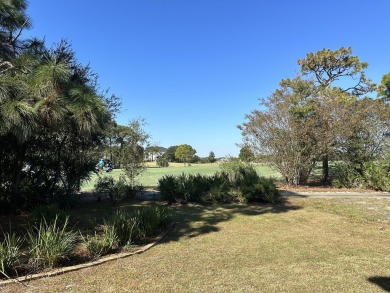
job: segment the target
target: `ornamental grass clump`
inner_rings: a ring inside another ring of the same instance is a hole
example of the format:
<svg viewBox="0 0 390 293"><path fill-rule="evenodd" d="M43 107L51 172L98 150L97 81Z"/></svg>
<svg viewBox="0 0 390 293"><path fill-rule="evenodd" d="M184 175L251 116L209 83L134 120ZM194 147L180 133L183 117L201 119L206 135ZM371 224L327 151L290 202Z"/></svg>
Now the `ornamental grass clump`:
<svg viewBox="0 0 390 293"><path fill-rule="evenodd" d="M4 240L0 244L0 273L6 276L9 274L19 260L20 254L20 248L22 244L22 238L15 235L15 233L8 233L4 235Z"/></svg>
<svg viewBox="0 0 390 293"><path fill-rule="evenodd" d="M143 238L152 236L161 229L165 227L171 220L172 215L170 209L163 207L146 207L130 210L116 210L107 221L105 225L114 231L117 241L120 246L127 246Z"/></svg>
<svg viewBox="0 0 390 293"><path fill-rule="evenodd" d="M106 222L107 227L111 227L108 229L112 229L117 237L118 243L121 246L126 246L132 244L132 243L138 234L138 230L139 222L137 218L131 211L118 209L112 214Z"/></svg>
<svg viewBox="0 0 390 293"><path fill-rule="evenodd" d="M107 254L111 252L118 241L117 238L114 227L105 223L103 230L102 236L96 233L92 236L89 235L85 236L81 235L82 238L86 245L89 255L94 259Z"/></svg>
<svg viewBox="0 0 390 293"><path fill-rule="evenodd" d="M67 216L64 223L60 224L57 216L53 222L49 223L44 219L39 223L41 224L32 227L31 231L27 231L27 241L29 250L30 264L36 268L52 268L58 265L63 260L69 259L77 244L77 233L72 230L67 230L68 222L68 218Z"/></svg>

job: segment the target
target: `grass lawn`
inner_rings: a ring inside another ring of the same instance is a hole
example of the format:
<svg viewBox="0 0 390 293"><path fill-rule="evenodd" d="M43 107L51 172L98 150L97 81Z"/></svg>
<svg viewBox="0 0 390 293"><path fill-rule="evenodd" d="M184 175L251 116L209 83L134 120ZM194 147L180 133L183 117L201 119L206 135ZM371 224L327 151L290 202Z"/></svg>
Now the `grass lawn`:
<svg viewBox="0 0 390 293"><path fill-rule="evenodd" d="M20 285L11 285L1 288L2 292L382 292L389 290L390 282L390 209L390 199L325 199L291 198L285 203L276 206L262 205L240 205L236 204L211 206L189 205L174 207L176 225L163 242L143 254L55 277L33 281L24 286Z"/></svg>
<svg viewBox="0 0 390 293"><path fill-rule="evenodd" d="M137 179L138 184L141 184L146 187L156 187L158 183L158 179L162 177L166 174L170 174L177 175L183 173L191 174L195 174L199 173L203 175L211 175L220 170L220 169L217 163L211 164L191 164L191 166L186 166L182 163L170 163L170 166L166 168L161 168L157 167L155 162L150 162L152 163L148 163L148 167L146 171ZM256 164L255 166L260 175L269 177L270 176L280 177L280 174L269 167L265 165L261 164ZM98 177L95 173L92 173L91 180L83 185L82 191L88 191L93 190L96 181ZM117 179L123 171L119 169L115 169L111 172L107 173L103 173L103 176L112 176Z"/></svg>

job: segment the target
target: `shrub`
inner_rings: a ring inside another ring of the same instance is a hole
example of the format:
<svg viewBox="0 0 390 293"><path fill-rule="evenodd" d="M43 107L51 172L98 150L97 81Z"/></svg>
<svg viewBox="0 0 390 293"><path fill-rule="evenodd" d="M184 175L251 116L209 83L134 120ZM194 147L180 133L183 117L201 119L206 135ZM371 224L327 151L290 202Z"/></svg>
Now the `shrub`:
<svg viewBox="0 0 390 293"><path fill-rule="evenodd" d="M361 176L351 164L347 164L342 162L340 163L336 163L335 165L334 178L332 181L332 185L339 188L343 187L350 188L360 186L362 182L362 178Z"/></svg>
<svg viewBox="0 0 390 293"><path fill-rule="evenodd" d="M178 193L178 183L175 176L169 174L164 176L158 180L158 187L157 187L160 192L161 196L163 200L167 200L170 204L171 203L175 201L175 197Z"/></svg>
<svg viewBox="0 0 390 293"><path fill-rule="evenodd" d="M27 232L27 240L29 249L30 261L31 264L38 268L51 268L57 266L61 260L67 259L75 248L77 239L77 233L71 230L67 232L68 216L65 220L64 224L60 225L58 221L58 216L52 223L48 223L44 218L39 225L33 226L31 230Z"/></svg>
<svg viewBox="0 0 390 293"><path fill-rule="evenodd" d="M22 239L21 237L17 237L13 232L12 234L6 233L8 234L4 234L4 239L0 244L0 273L1 273L7 276L7 275L19 260L20 252L20 248L22 243Z"/></svg>
<svg viewBox="0 0 390 293"><path fill-rule="evenodd" d="M250 200L258 200L271 203L275 203L280 201L281 197L281 196L277 189L275 184L275 180L272 178L268 178L260 176L258 184L256 186L257 191L256 192L253 198L247 199Z"/></svg>
<svg viewBox="0 0 390 293"><path fill-rule="evenodd" d="M367 188L376 189L374 190L390 191L390 156L384 160L380 162L368 162L363 165L364 170L363 174L364 178L364 183Z"/></svg>
<svg viewBox="0 0 390 293"><path fill-rule="evenodd" d="M118 244L122 246L130 245L138 234L138 227L139 223L132 213L130 211L122 210L116 210L106 222L106 225L115 232L116 237L117 235Z"/></svg>
<svg viewBox="0 0 390 293"><path fill-rule="evenodd" d="M99 178L95 184L95 188L96 192L102 193L106 192L109 196L112 201L117 200L128 199L133 198L137 194L138 188L136 187L132 188L130 184L129 184L124 176L120 176L118 180L116 180L111 176L104 176Z"/></svg>
<svg viewBox="0 0 390 293"><path fill-rule="evenodd" d="M179 198L194 202L229 202L262 201L274 203L279 200L280 196L277 190L273 179L264 178L259 176L254 168L250 165L243 165L240 163L237 168L230 168L228 172L217 172L213 176L193 175L182 174L177 176L170 175L166 175L159 180L159 189L163 199L173 202Z"/></svg>
<svg viewBox="0 0 390 293"><path fill-rule="evenodd" d="M135 215L139 222L138 228L139 232L139 237L148 237L153 235L161 229L165 227L171 220L172 215L170 210L166 207L161 207L155 206L157 207L151 207L141 208L134 211Z"/></svg>
<svg viewBox="0 0 390 293"><path fill-rule="evenodd" d="M104 231L103 235L99 235L95 232L94 236L89 236L83 237L85 236L81 235L86 245L89 255L94 258L97 258L110 252L113 248L117 241L117 237L115 233L114 227L109 225L104 225Z"/></svg>
<svg viewBox="0 0 390 293"><path fill-rule="evenodd" d="M145 208L140 208L132 210L116 210L106 223L106 226L112 227L117 237L118 243L123 246L129 245L142 238L151 236L170 222L172 215L170 210L165 207L147 207Z"/></svg>

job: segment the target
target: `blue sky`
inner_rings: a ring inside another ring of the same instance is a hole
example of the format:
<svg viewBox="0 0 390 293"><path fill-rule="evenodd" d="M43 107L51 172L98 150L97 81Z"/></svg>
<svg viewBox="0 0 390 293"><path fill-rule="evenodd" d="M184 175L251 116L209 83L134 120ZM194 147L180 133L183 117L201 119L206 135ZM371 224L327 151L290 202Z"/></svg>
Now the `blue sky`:
<svg viewBox="0 0 390 293"><path fill-rule="evenodd" d="M99 82L102 89L108 89L123 99L123 111L118 116L117 123L124 125L133 118L144 117L148 124L145 129L151 134L153 142L165 147L187 143L193 146L199 156L206 156L213 150L217 157L238 154L240 149L234 144L241 142L241 135L236 126L244 122L244 115L258 107L258 98L269 96L277 87L281 79L295 76L300 71L296 61L308 53L327 48L334 50L342 46L352 46L354 55L370 64L365 74L375 82L379 83L383 74L390 72L390 54L389 23L390 0L355 1L275 0L271 1L229 0L111 0L68 0L64 1L31 0L27 11L33 22L33 29L25 33L25 37L32 36L45 37L48 47L64 38L70 41L79 61L84 64L90 63L91 67L99 76Z"/></svg>

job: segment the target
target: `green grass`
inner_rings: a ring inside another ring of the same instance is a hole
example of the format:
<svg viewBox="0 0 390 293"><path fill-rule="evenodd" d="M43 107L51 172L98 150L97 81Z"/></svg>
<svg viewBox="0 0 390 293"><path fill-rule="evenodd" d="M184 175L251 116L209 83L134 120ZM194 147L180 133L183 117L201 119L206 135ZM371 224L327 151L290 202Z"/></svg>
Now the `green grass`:
<svg viewBox="0 0 390 293"><path fill-rule="evenodd" d="M210 164L191 164L191 166L185 166L181 163L170 163L170 166L166 168L160 168L155 165L155 163L148 163L148 167L146 171L137 179L138 184L141 184L146 187L156 187L158 183L158 179L162 177L167 174L178 175L182 173L193 174L199 173L203 175L211 175L220 170L218 163ZM272 176L276 177L280 177L280 174L269 167L265 165L261 164L255 164L256 169L260 175L268 177ZM98 177L95 173L92 173L90 181L84 183L82 187L82 191L90 191L94 189L94 185ZM115 169L109 173L103 173L102 177L103 176L113 176L116 180L124 172L119 169Z"/></svg>
<svg viewBox="0 0 390 293"><path fill-rule="evenodd" d="M241 205L237 204L204 206L200 205L175 206L175 216L176 226L161 243L145 253L82 270L58 276L29 282L28 288L15 284L2 288L3 292L23 292L27 289L33 292L216 292L383 292L383 288L388 288L390 282L388 265L390 252L390 227L388 215L389 200L326 199L292 198L288 202L276 206L264 205ZM348 205L347 215L341 210ZM341 208L326 208L332 206L341 206Z"/></svg>

